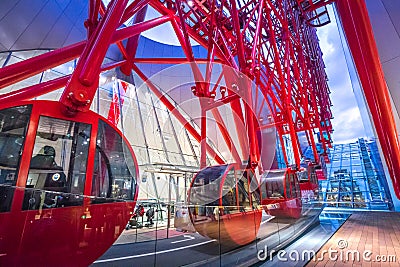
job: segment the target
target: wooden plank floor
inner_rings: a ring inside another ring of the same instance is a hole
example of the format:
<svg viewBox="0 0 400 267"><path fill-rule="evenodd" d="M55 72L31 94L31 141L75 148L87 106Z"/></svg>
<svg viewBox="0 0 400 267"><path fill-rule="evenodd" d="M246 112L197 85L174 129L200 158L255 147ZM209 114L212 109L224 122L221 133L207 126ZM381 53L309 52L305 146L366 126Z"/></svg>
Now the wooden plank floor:
<svg viewBox="0 0 400 267"><path fill-rule="evenodd" d="M390 212L357 212L352 215L318 252L314 260L310 261L307 266L396 266L400 266L400 213Z"/></svg>

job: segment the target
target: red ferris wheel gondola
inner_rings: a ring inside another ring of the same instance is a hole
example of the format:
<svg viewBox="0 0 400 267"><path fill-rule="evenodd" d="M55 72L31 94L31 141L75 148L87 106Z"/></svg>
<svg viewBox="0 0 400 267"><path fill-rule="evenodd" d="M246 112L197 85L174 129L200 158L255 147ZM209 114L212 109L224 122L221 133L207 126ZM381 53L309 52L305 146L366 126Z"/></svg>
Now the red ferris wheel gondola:
<svg viewBox="0 0 400 267"><path fill-rule="evenodd" d="M0 196L2 200L0 208L0 241L1 263L5 265L75 265L84 266L91 263L109 248L123 230L134 207L137 194L137 185L138 167L131 147L119 130L105 121L97 114L91 111L76 114L73 118L67 117L61 112L63 104L52 101L24 101L0 105Z"/></svg>
<svg viewBox="0 0 400 267"><path fill-rule="evenodd" d="M318 198L318 191L319 187L317 175L317 170L321 169L320 165L310 162L306 162L306 166L302 168L297 172L297 176L300 184L301 195L303 199L307 199L310 200Z"/></svg>
<svg viewBox="0 0 400 267"><path fill-rule="evenodd" d="M301 217L302 206L300 189L295 170L289 169L270 170L263 174L260 183L261 202L266 212L271 215L278 217L297 218Z"/></svg>
<svg viewBox="0 0 400 267"><path fill-rule="evenodd" d="M72 74L4 94L0 97L0 209L0 245L1 263L8 266L33 265L43 266L47 265L86 266L90 264L110 247L124 229L134 207L137 196L137 184L138 168L132 148L118 129L90 109L93 100L98 88L100 71L116 68L119 64L102 65L110 44L140 33L144 28L138 27L113 39L128 1L111 1L98 21L99 6L90 5L90 16L88 30L88 40L13 64L0 70L0 88L2 88L79 57ZM59 102L28 100L66 86ZM146 26L155 26L152 21Z"/></svg>
<svg viewBox="0 0 400 267"><path fill-rule="evenodd" d="M259 196L256 185L253 185L252 171L241 168L236 164L222 165L207 167L198 172L193 179L188 195L189 202L191 206L189 210L191 219L196 231L200 234L217 240L222 244L229 246L238 246L246 244L255 240L261 221L262 211L258 208L259 202Z"/></svg>

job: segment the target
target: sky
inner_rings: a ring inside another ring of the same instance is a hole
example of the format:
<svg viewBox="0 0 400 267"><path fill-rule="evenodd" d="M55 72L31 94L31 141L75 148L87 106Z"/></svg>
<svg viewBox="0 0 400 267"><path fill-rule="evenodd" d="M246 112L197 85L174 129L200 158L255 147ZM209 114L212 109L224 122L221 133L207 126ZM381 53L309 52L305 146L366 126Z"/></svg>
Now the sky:
<svg viewBox="0 0 400 267"><path fill-rule="evenodd" d="M360 137L366 137L367 135L362 122L361 116L353 90L349 74L348 66L347 66L334 13L331 6L329 6L330 17L332 22L329 24L318 29L317 33L320 40L320 46L323 53L323 58L326 66L326 70L328 78L328 83L331 93L330 95L333 106L331 108L333 115L332 123L334 131L332 136L334 143L343 143L354 142Z"/></svg>

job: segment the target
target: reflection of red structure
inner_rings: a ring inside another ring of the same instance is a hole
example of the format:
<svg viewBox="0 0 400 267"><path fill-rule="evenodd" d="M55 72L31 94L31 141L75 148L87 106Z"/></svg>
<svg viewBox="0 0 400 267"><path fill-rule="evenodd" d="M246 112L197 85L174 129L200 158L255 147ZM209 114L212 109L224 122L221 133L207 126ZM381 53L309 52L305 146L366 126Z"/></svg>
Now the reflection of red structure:
<svg viewBox="0 0 400 267"><path fill-rule="evenodd" d="M318 177L317 170L318 172L320 177L323 176L323 172L320 165L311 162L307 162L307 164L306 168L302 168L297 174L299 181L302 198L313 199L317 198L318 194L318 190L319 186L318 181Z"/></svg>
<svg viewBox="0 0 400 267"><path fill-rule="evenodd" d="M301 215L302 208L300 187L296 176L296 172L291 169L285 170L271 170L262 175L260 189L261 203L268 214L278 217L299 218Z"/></svg>
<svg viewBox="0 0 400 267"><path fill-rule="evenodd" d="M74 118L66 117L62 112L62 103L46 101L25 101L0 105L0 112L3 126L0 132L1 146L3 155L0 159L1 179L6 181L0 186L0 194L2 198L0 218L0 251L5 254L1 258L2 264L11 266L18 265L89 265L113 244L124 228L134 207L137 194L136 182L137 172L137 164L130 147L117 129L105 123L101 117L93 112L79 113ZM121 158L126 164L114 161L112 156ZM17 157L14 162L5 160L6 157ZM38 149L44 145L46 149ZM11 141L12 147L7 146Z"/></svg>
<svg viewBox="0 0 400 267"><path fill-rule="evenodd" d="M317 179L318 181L322 180L326 180L327 178L325 175L324 171L321 169L317 169L316 172Z"/></svg>
<svg viewBox="0 0 400 267"><path fill-rule="evenodd" d="M197 173L192 182L188 195L188 200L191 207L189 210L192 222L197 232L204 236L216 239L223 244L230 246L244 245L255 240L261 221L261 210L258 209L258 192L253 190L257 190L257 186L250 184L254 181L251 171L242 169L232 163L228 165L223 165L208 167Z"/></svg>
<svg viewBox="0 0 400 267"><path fill-rule="evenodd" d="M113 85L113 89L112 100L109 110L108 114L108 118L107 118L112 124L117 126L119 122L120 114L121 113L120 109L124 102L124 96L128 88L128 84L126 82L118 81L118 83ZM122 87L122 91L120 87L120 85Z"/></svg>
<svg viewBox="0 0 400 267"><path fill-rule="evenodd" d="M173 103L160 92L147 78L136 64L174 64L190 62L196 82L192 89L195 96L206 98L214 106L229 105L236 114L235 124L246 125L246 135L241 134L239 147L244 147L247 142L250 148L250 160L252 168L258 165L260 160L257 131L275 126L283 148L285 162L288 162L282 137L290 134L296 166L300 165L300 155L297 132L305 132L313 149L314 158L318 158L313 134L313 130L319 132L324 151L331 144L330 135L332 131L329 94L323 62L315 30L304 21L304 13L323 7L331 1L292 1L287 0L249 1L241 7L234 1L228 1L221 4L190 0L190 4L179 0L155 1L136 1L128 5L126 1L111 1L107 8L101 1L91 0L89 4L89 16L87 21L88 39L84 41L5 67L0 72L0 89L79 57L79 61L71 76L66 76L14 92L0 99L28 99L66 86L67 90L62 94L61 100L68 108L71 113L88 110L98 85L99 72L119 67L127 75L133 70L148 84L149 88L182 124L194 138L202 144L201 166L206 167L206 152L210 153L220 165L225 161L219 157L206 142L206 122L202 122L200 133L177 111ZM185 55L185 58L135 58L139 33L167 22L171 23ZM221 80L225 79L223 96L216 93L219 83L213 85L209 84L213 66L209 64L205 75L201 73L198 64L206 64L215 62L222 63L235 71L225 70L221 73ZM117 43L123 59L118 62L101 66L109 45ZM262 102L262 106L268 106L272 113L269 118L259 118L262 114L254 114L249 105L243 105L242 97L246 99L247 103ZM195 58L189 36L209 50L207 58ZM162 15L152 20L144 21L143 11L148 3ZM246 78L255 83L259 91L254 95L250 92ZM237 150L228 135L224 133L224 139L228 146L232 147L232 153ZM124 27L119 26L137 13L132 26ZM218 122L219 113L215 109L211 112ZM305 10L300 9L298 4L308 3ZM208 108L202 105L203 115ZM125 47L123 40L128 40ZM220 123L222 129L224 124Z"/></svg>

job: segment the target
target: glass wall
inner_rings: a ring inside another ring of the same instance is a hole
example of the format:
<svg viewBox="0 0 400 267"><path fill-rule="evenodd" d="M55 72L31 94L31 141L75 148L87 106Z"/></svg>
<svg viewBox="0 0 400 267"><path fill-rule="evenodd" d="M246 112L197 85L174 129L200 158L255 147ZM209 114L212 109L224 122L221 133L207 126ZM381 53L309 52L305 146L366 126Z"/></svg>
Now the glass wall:
<svg viewBox="0 0 400 267"><path fill-rule="evenodd" d="M272 215L254 204L255 211L249 211L249 204L243 211L238 207L239 213L229 215L220 213L221 208L216 205L208 207L209 213L203 212L201 206L189 206L187 202L187 193L194 176L199 170L200 146L198 142L138 76L122 77L117 71L109 71L101 74L98 90L91 108L119 128L131 144L137 158L140 172L138 201L125 230L115 244L130 244L134 256L121 264L131 265L164 264L172 254L166 253L168 249L178 249L183 245L190 248L191 257L174 257L176 265L192 264L198 262L227 265L252 263L258 261L257 253L266 247L273 248L289 242L301 234L303 230L317 219L322 207L317 203L308 202L300 206L301 214L300 218ZM176 83L178 79L193 79L188 72L178 71L152 78L155 86L163 92L168 91L169 95L165 96L176 108L193 128L199 132L199 121L195 113L197 104L189 100L193 98L190 86L186 83L182 86ZM226 233L227 221L239 229L233 236L241 237L242 231L254 231L257 240L238 248L236 244L229 244L198 234L198 230L192 225L192 220L197 220L206 231L215 231L217 237ZM5 92L14 91L27 86L70 74L76 66L76 60L41 73L27 81L5 88ZM206 124L210 130L208 143L218 156L229 162L235 162L215 120L209 119ZM148 40L138 47L138 54L144 57L152 57L148 55L168 57L170 53L175 54L182 49L169 46L160 50L153 41ZM233 111L219 106L218 110L232 139L232 143L238 144L242 131L235 128ZM0 54L1 65L5 66L39 54L44 51L28 51ZM149 65L140 67L148 77L169 66ZM38 97L38 99L58 100L63 89ZM99 259L98 263L107 262L118 246L114 246ZM284 136L285 147L289 149L288 158L293 159L289 137ZM189 207L206 216L190 219ZM213 155L207 154L207 165L216 165ZM245 143L242 147L237 144L238 154L242 155L246 149ZM268 111L260 109L257 113L268 118ZM200 54L204 52L199 48L193 52ZM99 197L103 196L99 187ZM101 166L99 158L97 167ZM219 78L213 75L212 80Z"/></svg>
<svg viewBox="0 0 400 267"><path fill-rule="evenodd" d="M282 247L300 236L305 229L318 220L318 215L321 211L320 208L303 207L303 216L297 219L283 216L272 216L263 211L241 213L236 219L234 214L223 214L219 206L207 206L208 212L204 210L204 216L197 215L195 219L199 226L210 235L214 235L218 238L209 237L198 234L189 220L187 207L179 205L171 206L171 215L174 208L174 224L176 228L171 224L169 230L161 223L167 219L160 216L168 216L166 207L153 203L143 202L144 209L143 216L138 216L130 221L130 229L124 232L113 246L94 263L98 266L108 266L112 264L131 266L160 266L168 262L170 266L195 265L226 266L243 265L250 265L256 263L265 256L265 252ZM240 237L247 232L256 232L256 240L244 245L236 245L230 236L228 243L223 236L228 234L226 226L237 220L230 228L239 231L232 235L238 237L236 241L240 243ZM155 215L153 220L147 220L149 208L154 210ZM121 249L129 249L130 253L119 258ZM198 210L202 214L203 206L193 206L192 209ZM139 208L137 214L141 214Z"/></svg>
<svg viewBox="0 0 400 267"><path fill-rule="evenodd" d="M352 208L356 208L378 210L386 210L392 207L390 196L389 192L385 188L386 181L383 170L377 158L377 153L372 154L370 150L375 151L376 145L374 141L370 142L366 142L362 137L355 143L333 145L333 147L330 151L330 162L327 166L328 170L328 179L325 181L321 181L321 196L329 207Z"/></svg>

